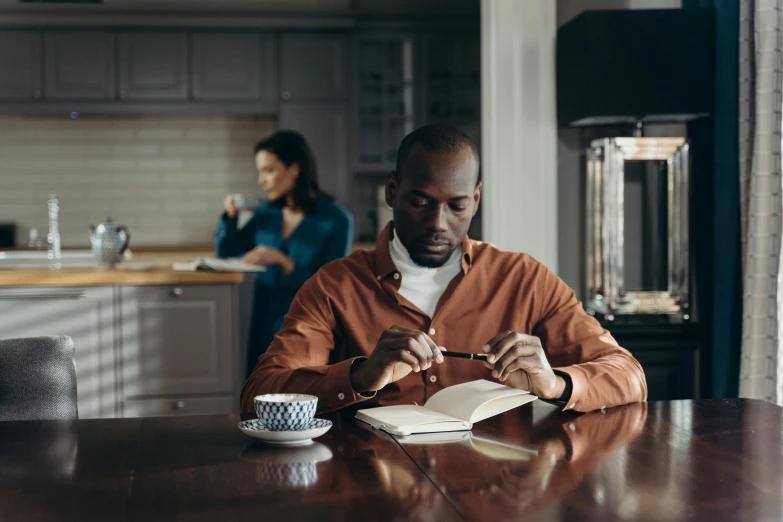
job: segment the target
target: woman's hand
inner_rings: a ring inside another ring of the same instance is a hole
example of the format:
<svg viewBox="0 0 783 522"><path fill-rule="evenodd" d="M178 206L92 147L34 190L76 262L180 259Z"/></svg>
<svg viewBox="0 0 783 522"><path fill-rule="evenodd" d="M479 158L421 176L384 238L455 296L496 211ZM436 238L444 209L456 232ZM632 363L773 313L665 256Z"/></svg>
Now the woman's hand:
<svg viewBox="0 0 783 522"><path fill-rule="evenodd" d="M278 250L264 245L259 245L250 251L241 258L245 264L256 265L280 265L286 274L290 274L294 268L294 261Z"/></svg>
<svg viewBox="0 0 783 522"><path fill-rule="evenodd" d="M227 216L232 219L237 216L238 210L234 204L234 200L235 194L232 193L227 195L224 199L224 208Z"/></svg>

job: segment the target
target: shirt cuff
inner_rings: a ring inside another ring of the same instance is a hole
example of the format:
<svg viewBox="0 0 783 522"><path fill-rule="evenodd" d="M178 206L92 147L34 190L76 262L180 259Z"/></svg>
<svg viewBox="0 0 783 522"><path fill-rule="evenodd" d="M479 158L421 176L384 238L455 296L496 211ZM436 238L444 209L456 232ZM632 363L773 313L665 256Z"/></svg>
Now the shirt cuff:
<svg viewBox="0 0 783 522"><path fill-rule="evenodd" d="M568 389L568 382L570 379L571 387L570 396L565 396L560 400L550 401L561 407L563 411L584 411L579 408L579 402L583 397L584 392L587 388L587 384L580 371L571 367L564 367L562 368L552 369L555 373L563 377L566 381Z"/></svg>
<svg viewBox="0 0 783 522"><path fill-rule="evenodd" d="M355 391L351 383L351 369L356 360L365 360L367 357L356 357L331 365L327 374L326 391L325 396L319 396L319 412L330 411L335 411L359 402L374 398L377 393L367 394L360 394Z"/></svg>

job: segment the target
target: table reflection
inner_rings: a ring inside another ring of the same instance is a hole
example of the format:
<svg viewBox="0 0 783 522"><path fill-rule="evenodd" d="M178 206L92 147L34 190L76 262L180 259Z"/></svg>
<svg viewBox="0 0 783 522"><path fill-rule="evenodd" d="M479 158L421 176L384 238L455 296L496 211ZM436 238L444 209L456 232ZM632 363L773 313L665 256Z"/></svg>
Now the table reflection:
<svg viewBox="0 0 783 522"><path fill-rule="evenodd" d="M641 432L647 419L647 405L643 403L576 416L554 411L540 419L533 421L532 407L498 416L475 425L473 431L457 441L451 434L440 441L435 435L426 440L412 437L400 437L399 442L443 491L472 518L488 519L495 512L499 520L531 515L562 499L584 482L586 475L599 471L607 457L619 455Z"/></svg>
<svg viewBox="0 0 783 522"><path fill-rule="evenodd" d="M15 474L21 476L42 476L63 478L72 476L76 468L78 449L78 430L77 423L73 421L46 421L42 422L26 421L0 423L0 459L3 475Z"/></svg>

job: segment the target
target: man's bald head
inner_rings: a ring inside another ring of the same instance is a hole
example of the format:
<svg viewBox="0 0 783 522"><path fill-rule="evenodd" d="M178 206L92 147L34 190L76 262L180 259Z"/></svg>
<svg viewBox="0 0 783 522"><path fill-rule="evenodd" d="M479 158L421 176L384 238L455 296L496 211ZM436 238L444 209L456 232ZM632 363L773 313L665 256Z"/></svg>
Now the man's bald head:
<svg viewBox="0 0 783 522"><path fill-rule="evenodd" d="M476 184L479 180L480 153L476 143L466 134L458 128L450 125L427 125L408 134L403 140L398 150L395 172L395 176L399 182L404 173L407 160L415 148L420 147L430 152L441 153L454 153L466 148L471 151L476 161Z"/></svg>

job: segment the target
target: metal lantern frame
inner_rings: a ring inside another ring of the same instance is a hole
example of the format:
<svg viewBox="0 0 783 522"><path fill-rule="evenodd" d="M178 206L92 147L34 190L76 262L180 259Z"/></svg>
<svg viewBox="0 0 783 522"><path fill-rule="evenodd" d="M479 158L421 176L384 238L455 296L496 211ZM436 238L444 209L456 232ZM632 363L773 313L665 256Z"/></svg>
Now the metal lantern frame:
<svg viewBox="0 0 783 522"><path fill-rule="evenodd" d="M614 320L617 315L650 314L667 316L673 321L689 321L690 294L689 289L689 144L685 138L614 137L593 140L587 152L587 279L586 307L589 313L603 315L606 320ZM667 180L668 290L626 290L624 284L624 220L625 210L624 199L625 165L626 161L666 161Z"/></svg>

